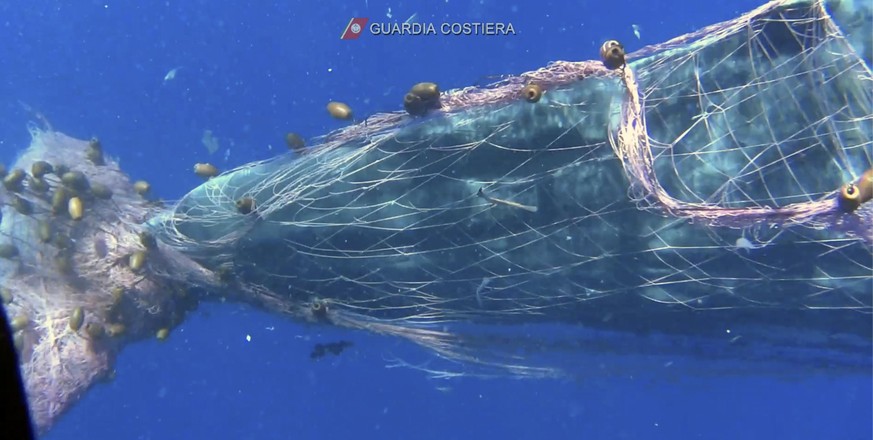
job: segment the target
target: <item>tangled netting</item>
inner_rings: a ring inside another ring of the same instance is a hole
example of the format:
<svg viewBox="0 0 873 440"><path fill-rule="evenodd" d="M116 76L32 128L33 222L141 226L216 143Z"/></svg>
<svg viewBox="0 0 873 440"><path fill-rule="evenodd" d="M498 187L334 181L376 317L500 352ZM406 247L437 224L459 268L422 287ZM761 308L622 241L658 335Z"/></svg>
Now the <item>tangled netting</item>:
<svg viewBox="0 0 873 440"><path fill-rule="evenodd" d="M187 296L188 286L214 286L214 275L171 249L152 252L142 268L133 271L129 263L134 253L148 251L142 223L161 208L138 194L115 160L105 157L98 165L86 159L90 143L45 129L31 127L33 143L18 159L0 187L0 201L2 205L0 276L4 312L12 323L15 345L19 353L33 420L40 430L44 430L93 383L109 376L114 355L123 343L155 334L159 329L177 325L194 305L192 294ZM8 183L15 170L33 170L36 163L52 164L54 172L38 177L30 174L18 189ZM82 175L89 188L74 190L62 182L63 168ZM78 219L72 219L67 209L74 194L84 204L84 215ZM98 196L98 188L112 192Z"/></svg>
<svg viewBox="0 0 873 440"><path fill-rule="evenodd" d="M869 372L873 291L873 172L870 4L776 1L736 19L630 54L628 65L609 71L599 62L561 62L493 84L442 93L438 109L420 118L398 112L378 115L328 135L314 148L241 167L209 180L167 210L147 200L142 184L132 184L111 159L95 163L92 144L46 130L34 130L34 142L13 167L29 171L39 159L55 165L54 173L1 187L0 272L7 315L16 318L14 328L37 424L44 429L91 384L109 371L112 356L125 341L165 334L207 293L227 295L302 319L404 337L459 363L460 374L496 373L538 377L603 371L615 354L642 354L653 369L675 364L679 358L750 360L782 372L803 365ZM87 209L79 220L54 199L69 184L57 165L79 172L92 184L74 190ZM520 93L530 83L545 91L538 101ZM567 353L586 353L586 358L566 368ZM97 184L114 192L109 198L94 191ZM562 332L537 331L557 323Z"/></svg>
<svg viewBox="0 0 873 440"><path fill-rule="evenodd" d="M463 348L478 344L444 326L448 323L570 322L603 329L714 335L745 325L747 339L822 345L828 342L774 329L859 337L853 349L869 354L873 208L869 202L850 212L840 207L838 195L845 184L873 185L863 174L873 166L869 59L859 55L870 41L850 41L822 2L773 2L731 22L719 24L634 54L627 67L609 71L598 62L562 62L482 88L457 90L441 95L441 111L421 119L398 113L375 116L360 124L326 136L323 144L300 156L285 156L233 170L192 191L168 214L151 223L161 240L221 274L231 283L305 314L337 324L403 335L451 356L482 361L481 351ZM869 22L843 10L844 24L858 34L869 34ZM518 92L531 82L546 90L539 102L527 102Z"/></svg>

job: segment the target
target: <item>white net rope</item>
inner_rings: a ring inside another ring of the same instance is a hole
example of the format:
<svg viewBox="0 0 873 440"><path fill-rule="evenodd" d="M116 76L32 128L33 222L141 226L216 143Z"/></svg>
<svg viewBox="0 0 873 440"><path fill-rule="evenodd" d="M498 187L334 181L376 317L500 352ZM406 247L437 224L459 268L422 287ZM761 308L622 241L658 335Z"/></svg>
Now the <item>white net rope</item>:
<svg viewBox="0 0 873 440"><path fill-rule="evenodd" d="M646 367L663 367L663 354L785 362L774 371L802 363L869 372L873 294L873 133L870 8L828 10L821 1L776 1L738 18L632 54L626 67L608 71L600 62L561 62L493 84L442 93L439 110L420 118L399 112L376 115L323 138L316 148L241 167L204 183L167 211L148 201L111 158L99 165L89 158L90 144L47 130L34 130L33 143L8 173L21 179L0 185L0 274L5 313L17 322L15 334L36 422L42 431L92 383L110 372L111 358L125 342L168 332L205 296L228 294L306 319L407 338L451 359L498 367L500 372L532 377L559 374L547 353L604 353L572 365L582 371L605 371L604 360L617 352L645 354ZM61 166L86 178L92 187L75 189L86 214L76 221L71 211ZM534 323L569 323L580 332L536 334ZM546 92L531 103L520 92L532 83ZM38 160L58 168L42 178L32 176ZM611 365L640 370L640 358ZM99 184L115 193L104 199L93 191Z"/></svg>
<svg viewBox="0 0 873 440"><path fill-rule="evenodd" d="M334 322L373 329L378 322L399 334L421 325L463 321L492 322L564 321L613 328L636 328L642 318L648 330L672 329L677 311L732 310L732 315L687 315L685 333L700 332L701 318L813 327L868 336L871 304L871 203L850 212L840 208L837 197L846 183L866 184L861 176L873 166L871 72L820 2L776 2L739 18L640 52L627 68L609 71L596 62L560 63L485 87L443 93L441 111L420 120L398 113L379 115L325 138L324 143L302 156L285 156L231 171L188 194L171 213L152 222L162 239L238 284L281 303L303 305L323 302L331 307ZM529 103L519 97L520 88L532 82L546 90L540 102ZM801 317L797 314L820 309L862 312ZM253 201L253 213L240 212L238 203Z"/></svg>

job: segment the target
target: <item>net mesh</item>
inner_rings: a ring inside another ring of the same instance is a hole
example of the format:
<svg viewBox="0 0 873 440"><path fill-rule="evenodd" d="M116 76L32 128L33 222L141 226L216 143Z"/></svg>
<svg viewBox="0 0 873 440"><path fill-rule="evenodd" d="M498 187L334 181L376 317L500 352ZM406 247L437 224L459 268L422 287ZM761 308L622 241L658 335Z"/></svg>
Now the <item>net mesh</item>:
<svg viewBox="0 0 873 440"><path fill-rule="evenodd" d="M821 2L773 2L741 17L636 53L627 67L609 71L596 62L562 62L482 88L459 89L442 95L440 112L419 120L400 113L384 114L325 137L321 145L300 156L285 156L233 170L186 195L172 213L151 222L164 241L223 274L238 286L306 315L307 305L326 305L330 322L403 335L448 353L456 340L438 338L431 325L452 322L508 323L562 321L599 327L694 334L723 331L726 325L773 325L868 337L871 302L871 203L847 213L837 200L844 184L873 185L864 174L872 166L870 69ZM526 102L518 93L530 82L546 90L539 103ZM254 213L240 213L238 202L253 201ZM778 339L771 331L756 337Z"/></svg>
<svg viewBox="0 0 873 440"><path fill-rule="evenodd" d="M405 337L451 360L464 360L488 372L540 377L566 374L567 353L596 354L572 366L577 372L607 371L603 366L656 369L685 357L784 362L773 370L788 371L801 364L869 372L873 289L873 173L870 5L840 2L830 11L823 2L778 1L738 18L632 54L626 67L609 71L598 62L559 62L491 85L450 91L440 96L440 109L424 117L386 112L321 138L315 148L240 167L208 181L167 210L141 196L111 158L99 165L89 159L90 144L47 130L34 130L34 142L14 166L28 171L38 159L66 167L115 192L109 201L82 189L86 215L78 221L57 210L52 196L67 184L56 174L0 188L0 273L7 316L27 318L15 330L35 420L42 431L90 385L110 372L112 357L123 344L178 324L196 303L210 293L225 295L310 321ZM536 103L519 93L531 82L546 91ZM845 207L846 185L853 182L859 206ZM73 330L71 317L80 306L86 311L82 329ZM67 240L43 240L43 225ZM562 331L543 334L532 329L557 323ZM141 268L131 264L135 253L148 255ZM646 354L623 362L611 355ZM451 378L426 364L415 366ZM151 233L159 242L144 241L142 233Z"/></svg>
<svg viewBox="0 0 873 440"><path fill-rule="evenodd" d="M161 208L136 193L131 182L113 159L106 157L99 166L86 158L90 143L35 126L31 128L32 143L10 170L32 170L35 162L51 164L55 171L37 179L31 174L17 190L5 182L0 188L0 246L17 249L15 255L4 254L0 259L0 288L3 294L3 310L11 323L34 424L41 433L92 384L111 376L113 357L124 343L155 335L157 329L177 324L194 303L194 295L186 295L190 285L207 286L213 283L214 275L171 249L153 252L141 270L132 270L128 262L134 252L147 250L140 235L144 230L142 222ZM82 174L91 189L74 191L62 182L62 167ZM69 200L74 196L83 201L84 215L76 221L68 212ZM111 198L94 196L98 185L111 190ZM73 324L77 308L82 317L78 324Z"/></svg>

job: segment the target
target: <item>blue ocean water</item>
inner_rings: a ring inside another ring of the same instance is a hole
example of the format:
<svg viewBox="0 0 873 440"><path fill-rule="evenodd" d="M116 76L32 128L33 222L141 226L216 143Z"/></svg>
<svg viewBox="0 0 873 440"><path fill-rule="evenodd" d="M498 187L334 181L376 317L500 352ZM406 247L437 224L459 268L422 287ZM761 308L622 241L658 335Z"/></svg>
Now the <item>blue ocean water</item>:
<svg viewBox="0 0 873 440"><path fill-rule="evenodd" d="M343 126L325 115L324 104L331 100L347 101L359 116L398 109L405 89L419 81L436 81L445 89L492 82L493 76L533 70L553 60L593 59L604 39L619 38L631 51L731 17L761 4L748 0L715 4L691 1L440 1L427 3L362 0L336 3L164 1L156 2L5 2L0 5L0 61L4 75L0 88L0 160L7 163L30 141L25 125L34 110L44 113L56 129L80 138L99 136L108 153L119 158L126 173L152 182L154 193L171 201L201 182L191 171L192 163L210 161L225 169L285 152L283 133L294 130L309 138ZM426 362L430 355L409 343L361 333L309 327L239 304L204 304L164 342L146 341L128 346L118 357L115 380L96 386L45 438L239 439L300 438L699 438L703 439L768 438L850 439L871 438L871 376L819 375L788 378L755 376L646 378L622 375L581 381L484 379L433 380L412 369L386 368L395 357ZM414 15L421 21L511 22L518 35L497 37L364 37L353 42L338 39L351 17L403 21ZM340 356L310 360L312 344L347 339L355 344ZM211 156L200 142L204 131L210 129L222 147ZM164 79L175 68L175 78Z"/></svg>

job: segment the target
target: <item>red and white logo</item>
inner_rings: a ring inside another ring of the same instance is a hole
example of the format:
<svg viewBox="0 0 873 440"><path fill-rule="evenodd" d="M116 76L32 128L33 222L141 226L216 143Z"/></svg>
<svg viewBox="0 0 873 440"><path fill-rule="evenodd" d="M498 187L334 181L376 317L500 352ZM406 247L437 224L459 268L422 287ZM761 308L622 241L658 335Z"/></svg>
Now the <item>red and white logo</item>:
<svg viewBox="0 0 873 440"><path fill-rule="evenodd" d="M346 27L344 31L341 36L341 40L351 40L359 38L359 37L365 28L369 18L352 18Z"/></svg>

